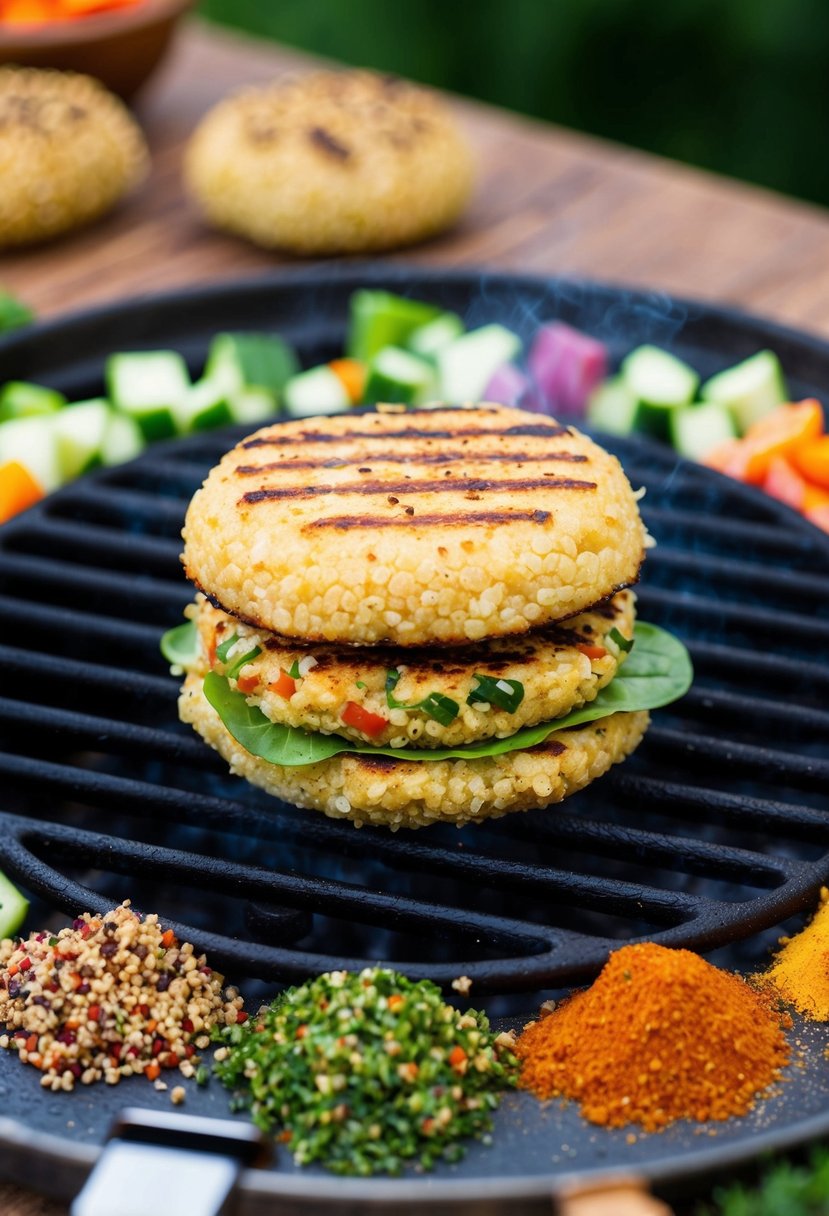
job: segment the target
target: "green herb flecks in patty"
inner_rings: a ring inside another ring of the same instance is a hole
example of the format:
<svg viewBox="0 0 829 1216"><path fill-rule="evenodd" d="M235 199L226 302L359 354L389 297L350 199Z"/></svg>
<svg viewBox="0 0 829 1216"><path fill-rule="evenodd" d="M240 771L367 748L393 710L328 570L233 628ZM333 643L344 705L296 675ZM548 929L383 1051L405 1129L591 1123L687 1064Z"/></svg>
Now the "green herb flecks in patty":
<svg viewBox="0 0 829 1216"><path fill-rule="evenodd" d="M444 1002L439 989L429 981L413 982L393 970L375 968L356 972L331 972L285 992L245 1025L231 1027L217 1035L227 1050L217 1053L216 1072L224 1084L235 1091L237 1107L249 1110L256 1125L279 1134L299 1165L320 1161L337 1174L399 1173L407 1162L428 1169L440 1160L456 1161L464 1154L464 1138L484 1135L491 1128L491 1113L498 1105L501 1090L513 1084L517 1069L509 1036L494 1037L483 1012L462 1013Z"/></svg>

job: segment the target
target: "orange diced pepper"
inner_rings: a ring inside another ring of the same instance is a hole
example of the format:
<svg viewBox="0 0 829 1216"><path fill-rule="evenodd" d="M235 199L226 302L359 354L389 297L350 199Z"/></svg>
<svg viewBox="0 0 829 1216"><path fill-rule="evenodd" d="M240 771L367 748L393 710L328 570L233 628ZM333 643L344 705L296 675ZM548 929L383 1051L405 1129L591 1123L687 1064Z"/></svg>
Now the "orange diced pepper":
<svg viewBox="0 0 829 1216"><path fill-rule="evenodd" d="M818 527L829 533L829 504L814 507L805 511L805 517Z"/></svg>
<svg viewBox="0 0 829 1216"><path fill-rule="evenodd" d="M236 681L238 690L244 694L252 693L257 688L259 681L258 673L238 676Z"/></svg>
<svg viewBox="0 0 829 1216"><path fill-rule="evenodd" d="M342 383L352 404L356 404L361 401L365 387L366 375L366 366L361 362L351 358L340 358L330 362L329 367Z"/></svg>
<svg viewBox="0 0 829 1216"><path fill-rule="evenodd" d="M0 522L3 522L40 500L44 495L43 489L25 466L16 461L10 461L0 465Z"/></svg>
<svg viewBox="0 0 829 1216"><path fill-rule="evenodd" d="M159 1064L155 1060L145 1066L144 1073L148 1080L155 1081L160 1075L161 1069Z"/></svg>
<svg viewBox="0 0 829 1216"><path fill-rule="evenodd" d="M608 653L606 649L600 646L587 644L577 644L576 649L591 660L599 659L605 657Z"/></svg>
<svg viewBox="0 0 829 1216"><path fill-rule="evenodd" d="M701 462L706 466L735 479L742 481L746 479L746 468L749 452L743 441L735 438L726 440L707 451Z"/></svg>
<svg viewBox="0 0 829 1216"><path fill-rule="evenodd" d="M774 456L771 460L763 482L763 488L766 493L798 511L803 510L806 487L806 482L785 456Z"/></svg>
<svg viewBox="0 0 829 1216"><path fill-rule="evenodd" d="M176 944L176 939L174 931L171 929L167 929L162 935L161 940L164 947L168 949Z"/></svg>
<svg viewBox="0 0 829 1216"><path fill-rule="evenodd" d="M800 473L809 481L829 490L829 435L823 435L799 446L792 454L791 460Z"/></svg>
<svg viewBox="0 0 829 1216"><path fill-rule="evenodd" d="M768 470L770 462L774 456L788 454L822 434L823 428L823 412L819 402L814 399L807 399L797 404L780 406L751 426L742 440L749 450L745 475L746 480L754 484L761 484Z"/></svg>
<svg viewBox="0 0 829 1216"><path fill-rule="evenodd" d="M288 699L296 692L296 681L284 671L280 671L278 678L268 684L268 689L276 693L283 698Z"/></svg>

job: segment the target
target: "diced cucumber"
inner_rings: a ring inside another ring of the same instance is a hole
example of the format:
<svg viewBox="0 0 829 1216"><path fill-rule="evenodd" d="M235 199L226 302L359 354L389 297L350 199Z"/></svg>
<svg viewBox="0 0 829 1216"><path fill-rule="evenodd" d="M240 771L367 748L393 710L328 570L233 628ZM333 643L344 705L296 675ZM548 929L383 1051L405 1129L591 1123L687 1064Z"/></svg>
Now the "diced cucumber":
<svg viewBox="0 0 829 1216"><path fill-rule="evenodd" d="M283 405L287 415L297 418L303 418L347 412L352 407L346 390L340 378L325 364L303 372L289 380L285 386L283 396Z"/></svg>
<svg viewBox="0 0 829 1216"><path fill-rule="evenodd" d="M654 346L644 345L637 348L626 357L621 366L622 376L633 394L643 402L660 406L681 406L690 403L699 383L699 377L693 369L670 353Z"/></svg>
<svg viewBox="0 0 829 1216"><path fill-rule="evenodd" d="M781 366L776 355L768 350L763 350L734 366L710 378L702 387L701 394L704 399L717 402L728 407L732 413L739 433L744 434L752 424L770 412L778 405L790 399Z"/></svg>
<svg viewBox="0 0 829 1216"><path fill-rule="evenodd" d="M253 424L273 417L279 412L276 398L270 391L260 388L247 388L238 391L232 395L229 402L233 419L237 424Z"/></svg>
<svg viewBox="0 0 829 1216"><path fill-rule="evenodd" d="M434 397L437 385L434 367L424 359L397 347L389 346L377 353L370 364L362 400L366 405L381 402L420 404Z"/></svg>
<svg viewBox="0 0 829 1216"><path fill-rule="evenodd" d="M252 333L221 333L211 342L203 378L218 382L229 397L248 388L267 389L278 400L287 381L299 372L299 364L293 349L278 336Z"/></svg>
<svg viewBox="0 0 829 1216"><path fill-rule="evenodd" d="M663 440L670 440L670 417L672 410L690 403L698 386L699 378L694 370L671 354L657 347L645 345L637 348L626 357L621 366L621 374L627 386L639 403L635 429L650 433Z"/></svg>
<svg viewBox="0 0 829 1216"><path fill-rule="evenodd" d="M112 411L107 401L103 399L94 399L89 401L71 405L54 417L52 424L57 440L57 454L59 470L62 482L70 480L94 467L101 462L101 454Z"/></svg>
<svg viewBox="0 0 829 1216"><path fill-rule="evenodd" d="M0 870L0 940L7 938L13 938L19 931L25 919L29 905L28 900Z"/></svg>
<svg viewBox="0 0 829 1216"><path fill-rule="evenodd" d="M46 494L61 485L61 479L56 436L53 425L55 415L45 415L11 420L0 424L0 464L14 460L25 466Z"/></svg>
<svg viewBox="0 0 829 1216"><path fill-rule="evenodd" d="M444 401L455 404L479 401L494 372L503 364L511 362L521 352L521 342L517 335L499 324L491 324L465 334L437 352L439 394Z"/></svg>
<svg viewBox="0 0 829 1216"><path fill-rule="evenodd" d="M626 436L635 431L639 409L639 402L621 377L614 377L598 387L590 397L585 418L590 426L610 434Z"/></svg>
<svg viewBox="0 0 829 1216"><path fill-rule="evenodd" d="M148 441L172 437L176 432L174 412L187 398L191 385L185 361L178 353L170 351L154 351L116 354L109 357L106 366L106 378L110 399L116 408L134 418Z"/></svg>
<svg viewBox="0 0 829 1216"><path fill-rule="evenodd" d="M227 393L221 383L206 377L190 387L184 399L173 406L173 416L178 434L186 434L210 429L229 424L233 419Z"/></svg>
<svg viewBox="0 0 829 1216"><path fill-rule="evenodd" d="M441 315L441 308L384 291L363 289L352 294L350 302L350 316L346 350L347 355L364 362L369 362L376 353L387 346L404 346L413 331L425 325Z"/></svg>
<svg viewBox="0 0 829 1216"><path fill-rule="evenodd" d="M66 404L66 398L62 393L39 385L21 381L12 381L5 384L0 391L0 422L12 419L55 413Z"/></svg>
<svg viewBox="0 0 829 1216"><path fill-rule="evenodd" d="M705 402L675 409L671 415L671 439L676 450L682 455L692 460L700 460L717 445L736 436L736 427L730 410L717 402Z"/></svg>
<svg viewBox="0 0 829 1216"><path fill-rule="evenodd" d="M111 410L101 449L101 459L103 464L107 466L119 464L133 459L143 451L145 443L141 429L131 416Z"/></svg>
<svg viewBox="0 0 829 1216"><path fill-rule="evenodd" d="M445 312L432 321L412 331L406 343L407 350L423 358L434 358L440 350L463 335L465 327L460 317L453 313Z"/></svg>

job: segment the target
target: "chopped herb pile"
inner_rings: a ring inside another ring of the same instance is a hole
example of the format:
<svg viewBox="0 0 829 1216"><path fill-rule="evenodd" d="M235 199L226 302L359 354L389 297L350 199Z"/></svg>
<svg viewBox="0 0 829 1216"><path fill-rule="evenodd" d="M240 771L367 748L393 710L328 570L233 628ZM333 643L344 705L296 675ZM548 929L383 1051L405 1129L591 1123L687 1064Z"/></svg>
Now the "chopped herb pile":
<svg viewBox="0 0 829 1216"><path fill-rule="evenodd" d="M216 1054L216 1072L224 1084L235 1091L236 1109L249 1109L255 1123L266 1131L277 1131L299 1165L320 1161L337 1174L399 1173L407 1162L426 1170L442 1159L456 1161L464 1154L463 1139L487 1133L502 1089L513 1084L516 1072L511 1035L492 1036L486 1015L472 1011L463 1014L444 1002L439 989L429 981L414 982L391 970L375 968L356 972L331 972L285 992L246 1024L231 1026L213 1033L224 1045Z"/></svg>

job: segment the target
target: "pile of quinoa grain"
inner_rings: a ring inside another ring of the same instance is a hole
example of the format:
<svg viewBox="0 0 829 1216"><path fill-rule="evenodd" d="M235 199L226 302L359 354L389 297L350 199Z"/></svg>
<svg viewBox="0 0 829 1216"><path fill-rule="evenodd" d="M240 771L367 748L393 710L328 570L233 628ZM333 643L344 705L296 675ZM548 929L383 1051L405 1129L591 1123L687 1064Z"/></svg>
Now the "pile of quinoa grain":
<svg viewBox="0 0 829 1216"><path fill-rule="evenodd" d="M0 1026L0 1047L16 1050L21 1060L42 1070L41 1086L56 1091L71 1091L77 1081L87 1085L102 1079L111 1085L130 1075L143 1074L159 1088L167 1088L160 1079L162 1069L178 1068L186 1078L196 1075L198 1051L209 1046L212 1029L245 1022L241 998L233 987L223 991L224 977L213 971L189 943L179 944L171 930L163 930L156 915L139 916L127 901L102 917L86 913L54 935L42 931L24 940L0 940Z"/></svg>

